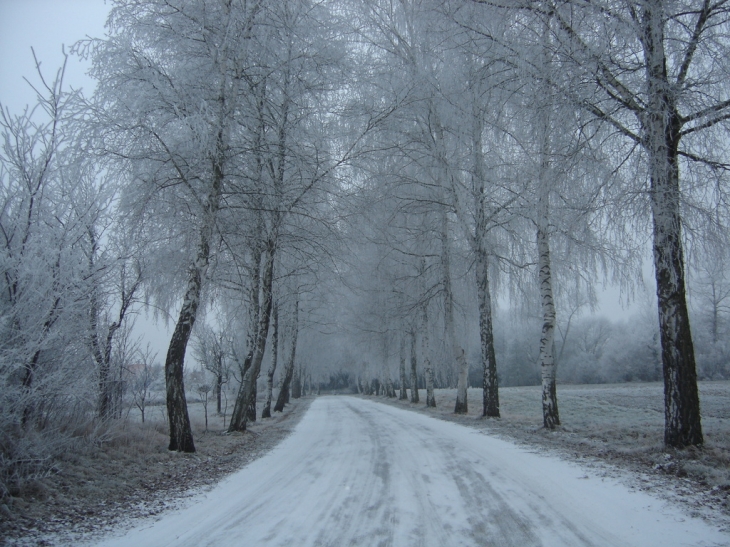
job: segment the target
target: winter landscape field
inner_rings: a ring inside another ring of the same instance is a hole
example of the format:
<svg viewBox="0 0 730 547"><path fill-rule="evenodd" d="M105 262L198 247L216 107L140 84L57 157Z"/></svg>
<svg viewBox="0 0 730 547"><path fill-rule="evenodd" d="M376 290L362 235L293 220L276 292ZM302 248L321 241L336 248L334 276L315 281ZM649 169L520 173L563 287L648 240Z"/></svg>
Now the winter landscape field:
<svg viewBox="0 0 730 547"><path fill-rule="evenodd" d="M473 498L440 500L458 481L475 482L474 470L454 471L452 462L430 463L429 478L435 490L427 493L428 483L419 469L423 464L413 452L427 452L428 443L447 443L449 432L413 440L407 433L379 423L381 430L368 432L368 426L356 423L351 428L367 432L366 439L355 439L344 421L354 398L406 409L447 422L461 425L509 444L499 445L498 452L519 449L569 464L569 476L620 485L625 491L646 493L660 515L671 514L676 522L699 520L698 536L671 544L650 526L640 542L628 543L626 538L593 539L575 545L730 545L730 382L700 382L707 439L703 450L683 451L665 449L662 442L661 384L564 386L559 393L564 425L553 432L541 428L539 386L501 389L501 419L479 418L481 390L469 389L470 411L468 415L454 415L455 390L437 390L437 408L386 397L338 395L344 406L330 407L318 421L338 424L330 442L323 431L309 433L292 446L283 444L318 396L297 399L273 420L258 420L246 434L225 435L222 418L211 413L208 433L204 433L203 403L189 405L199 447L197 455L176 455L166 450L166 427L161 409L153 407L144 426L138 420L111 434L104 446L94 449L80 447L63 457L55 474L28 482L22 494L15 499L12 519L4 520L0 530L10 545L92 545L120 535L131 528L149 528L156 520L174 518L182 508L201 503L200 496L214 496L217 481L230 482L241 467L257 462L256 477L268 469L272 476L253 487L249 480L235 487L238 493L221 494L219 502L234 500L237 495L255 498L238 506L245 514L249 503L269 516L257 517L255 522L272 523L281 534L280 541L268 543L253 533L248 522L228 538L213 534L210 545L286 545L285 539L301 545L463 545L480 529L500 545L553 545L551 536L562 546L572 543L554 530L545 532L526 521L522 536L508 527L490 532L494 518L486 507L495 493L488 487L474 487ZM313 498L302 503L310 508L341 507L340 524L327 520L328 516L297 515L297 508L282 509L281 498L298 499L293 481L312 470L295 470L292 478L287 473L313 454L325 464L315 473L318 486L301 485ZM183 545L178 536L188 529L187 516L160 537L115 540L120 545ZM601 515L607 527L625 528L622 514L607 514L605 505L587 505L577 517L568 510L561 517L587 522ZM405 476L414 473L421 485L395 483L382 490L372 485L383 479L378 467L389 466ZM531 496L543 496L547 506L560 504L566 491L545 492L539 490L521 494L526 500L510 499L511 504L525 503L528 513ZM342 456L320 454L316 445L329 442L357 447L347 461L337 462ZM504 464L490 461L504 456L486 451L469 457L484 458L482 473L504 474ZM349 533L338 537L342 522L356 522L381 504L389 508L348 527ZM414 509L415 500L392 501L400 489L423 496ZM351 481L349 501L337 498L338 481ZM288 452L292 462L283 465L270 456L272 448ZM216 518L235 522L238 518L222 505ZM405 519L407 514L413 529L407 534L393 523ZM463 537L442 532L457 525L470 531ZM411 454L406 459L387 452L401 446ZM459 445L454 443L450 457L458 459ZM199 539L187 539L190 545L202 544ZM549 479L561 483L560 475Z"/></svg>
<svg viewBox="0 0 730 547"><path fill-rule="evenodd" d="M728 544L730 439L730 0L0 0L0 541L14 545L280 545L715 546Z"/></svg>

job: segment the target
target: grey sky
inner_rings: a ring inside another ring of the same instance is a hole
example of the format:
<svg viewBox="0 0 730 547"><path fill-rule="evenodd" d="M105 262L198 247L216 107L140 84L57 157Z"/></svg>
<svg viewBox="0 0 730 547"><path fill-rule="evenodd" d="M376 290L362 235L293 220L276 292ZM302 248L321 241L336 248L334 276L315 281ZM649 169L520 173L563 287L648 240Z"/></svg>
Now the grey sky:
<svg viewBox="0 0 730 547"><path fill-rule="evenodd" d="M33 102L32 90L24 80L24 76L33 82L37 81L31 47L33 47L46 75L51 78L62 63L62 44L68 49L74 42L86 36L103 36L104 25L110 6L103 0L0 0L0 102L13 112L17 112L26 105ZM94 83L84 75L87 65L72 57L67 66L66 83L76 88L81 86L88 92Z"/></svg>

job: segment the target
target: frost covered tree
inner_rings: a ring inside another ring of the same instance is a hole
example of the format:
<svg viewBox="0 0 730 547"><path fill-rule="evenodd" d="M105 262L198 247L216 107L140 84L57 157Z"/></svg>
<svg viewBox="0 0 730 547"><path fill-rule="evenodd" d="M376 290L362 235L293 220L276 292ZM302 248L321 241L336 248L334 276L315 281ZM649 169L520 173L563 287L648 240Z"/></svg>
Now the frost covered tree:
<svg viewBox="0 0 730 547"><path fill-rule="evenodd" d="M196 359L202 364L203 368L213 375L214 381L212 388L216 398L216 411L218 415L222 415L222 397L223 387L229 380L227 341L225 338L223 329L217 330L208 325L201 325L200 323L196 329L195 339L193 348Z"/></svg>
<svg viewBox="0 0 730 547"><path fill-rule="evenodd" d="M542 393L543 423L546 428L551 429L560 424L556 389L557 363L554 353L555 347L556 313L554 300L553 271L551 263L550 240L551 209L550 204L552 178L555 174L552 169L553 147L552 133L557 127L552 101L552 53L550 46L552 17L548 14L544 18L542 30L541 61L543 72L536 96L543 97L538 106L534 122L538 143L538 165L535 215L537 250L537 261L539 294L543 324L540 342L540 366L542 377Z"/></svg>
<svg viewBox="0 0 730 547"><path fill-rule="evenodd" d="M730 100L724 81L728 73L729 44L726 39L730 9L726 2L646 0L616 2L541 4L539 8L553 14L558 51L573 79L568 96L626 141L627 156L639 155L645 173L629 191L638 190L647 197L653 242L653 260L657 287L659 324L665 392L665 445L679 448L703 444L694 350L686 299L683 218L702 223L696 212L714 208L724 195L721 182L728 168L726 139L727 121L730 117Z"/></svg>
<svg viewBox="0 0 730 547"><path fill-rule="evenodd" d="M402 332L400 336L399 343L399 381L400 387L398 396L399 400L408 400L407 389L406 360L406 340L407 336L405 332Z"/></svg>
<svg viewBox="0 0 730 547"><path fill-rule="evenodd" d="M278 304L275 300L273 304L272 317L271 354L271 358L269 366L267 370L267 379L264 406L262 412L262 418L271 418L271 405L273 394L274 377L278 364L279 336L279 323Z"/></svg>
<svg viewBox="0 0 730 547"><path fill-rule="evenodd" d="M241 369L242 378L228 430L233 431L245 430L247 421L251 418L249 409L251 409L252 417L255 421L256 385L266 346L273 302L273 296L272 292L274 271L274 258L275 248L272 244L266 249L261 272L254 275L261 275L261 296L257 300L253 320L248 328L253 331L252 342L248 349L248 353Z"/></svg>
<svg viewBox="0 0 730 547"><path fill-rule="evenodd" d="M130 377L129 383L134 405L140 412L142 424L145 422L145 415L151 392L154 385L162 375L162 367L154 362L156 358L156 354L152 354L148 344L146 350L137 350L137 357L135 365L128 373Z"/></svg>
<svg viewBox="0 0 730 547"><path fill-rule="evenodd" d="M99 279L97 266L89 268L87 227L105 215L106 200L93 180L96 173L80 152L84 147L80 134L82 112L79 94L66 90L63 82L64 66L51 76L41 71L36 60L37 78L32 79L35 103L16 115L0 104L0 293L0 491L5 492L9 483L34 473L44 473L51 457L64 448L74 425L83 426L94 416L97 380L87 336L91 303L89 296L96 290Z"/></svg>
<svg viewBox="0 0 730 547"><path fill-rule="evenodd" d="M299 299L297 294L292 304L293 309L288 322L287 329L287 335L284 339L288 346L288 351L285 356L284 371L281 381L281 385L275 406L273 411L282 412L285 406L290 401L290 387L294 372L296 356L298 333L299 335Z"/></svg>
<svg viewBox="0 0 730 547"><path fill-rule="evenodd" d="M691 309L693 315L694 335L698 338L697 353L698 376L703 379L718 379L727 377L730 373L728 362L730 347L727 343L728 324L728 316L730 312L730 284L728 280L726 264L728 260L725 245L708 245L708 249L696 250L696 257L690 271L691 276L689 285Z"/></svg>
<svg viewBox="0 0 730 547"><path fill-rule="evenodd" d="M95 109L102 150L118 161L120 175L126 174L128 181L125 203L147 230L159 231L165 241L157 258L170 260L161 272L172 292L161 293L163 284L157 286L160 304L168 306L180 298L179 312L165 361L165 373L171 450L190 452L195 451L187 409L183 379L183 367L187 344L199 310L223 199L242 143L238 125L242 120L241 98L245 73L251 62L248 49L260 3L242 4L224 0L214 3L189 0L170 2L152 0L141 2L116 2L108 19L108 38L91 42L92 74L98 81Z"/></svg>
<svg viewBox="0 0 730 547"><path fill-rule="evenodd" d="M393 209L380 212L385 223L378 227L380 244L390 246L399 258L401 272L394 274L402 280L409 278L408 298L401 299L401 315L407 311L411 323L420 325L421 350L427 386L427 406L436 404L433 392L435 357L431 352L429 331L438 322L442 323L446 357L443 369L446 377L458 378L458 398L455 410L464 413L467 408L466 394L467 362L454 318L455 296L453 284L456 242L453 226L453 202L450 183L453 167L450 159L454 151L446 119L452 119L444 97L449 77L443 75L445 61L442 56L448 30L435 10L436 6L429 3L404 2L395 4L373 0L364 4L360 10L362 42L370 53L376 76L382 78L374 92L386 99L398 97L398 107L389 121L377 133L377 146L388 153L374 155L367 170L367 183L373 199L387 199ZM443 312L435 318L428 315L430 306ZM392 78L393 67L398 67L398 78ZM406 287L398 287L397 291L404 293ZM424 265L420 259L428 257Z"/></svg>
<svg viewBox="0 0 730 547"><path fill-rule="evenodd" d="M251 154L254 167L252 177L256 195L249 206L259 209L261 268L254 268L253 275L260 275L258 306L254 350L244 376L229 430L245 429L245 420L239 417L238 406L254 404L254 391L264 354L270 326L274 272L279 254L298 254L300 259L310 254L296 266L305 270L311 262L311 251L323 245L305 236L309 232L313 236L326 221L330 207L324 196L334 183L338 169L347 164L356 152L360 135L368 130L369 122L348 124L342 113L346 65L342 55L348 49L340 34L335 11L326 3L316 3L287 1L268 5L262 11L263 28L258 53L258 76L249 82L251 95L256 97L254 147Z"/></svg>

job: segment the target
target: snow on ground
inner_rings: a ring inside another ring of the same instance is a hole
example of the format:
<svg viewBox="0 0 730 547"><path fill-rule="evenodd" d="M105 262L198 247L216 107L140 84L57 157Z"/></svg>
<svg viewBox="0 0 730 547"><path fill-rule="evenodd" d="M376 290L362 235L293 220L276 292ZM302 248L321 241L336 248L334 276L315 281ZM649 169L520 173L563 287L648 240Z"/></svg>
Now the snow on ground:
<svg viewBox="0 0 730 547"><path fill-rule="evenodd" d="M709 546L730 545L730 536L698 519L689 518L676 508L643 492L632 491L616 481L569 462L541 455L475 430L376 402L345 396L317 398L292 434L267 455L232 475L211 491L198 497L185 508L144 525L124 535L110 538L100 546L256 546L435 545L556 546Z"/></svg>

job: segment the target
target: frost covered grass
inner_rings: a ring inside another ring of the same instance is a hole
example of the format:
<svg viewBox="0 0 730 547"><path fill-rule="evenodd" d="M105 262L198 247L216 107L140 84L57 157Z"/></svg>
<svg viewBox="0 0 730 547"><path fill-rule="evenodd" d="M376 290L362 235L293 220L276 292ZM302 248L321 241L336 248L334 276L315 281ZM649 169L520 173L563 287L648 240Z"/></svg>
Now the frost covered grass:
<svg viewBox="0 0 730 547"><path fill-rule="evenodd" d="M730 381L699 382L705 445L702 449L691 448L684 450L666 449L663 444L663 387L661 383L636 383L605 385L558 385L558 401L562 425L552 432L542 428L541 387L537 386L499 388L501 419L481 418L482 389L468 389L469 415L453 414L456 397L456 389L436 390L437 408L427 410L424 403L414 405L406 401L379 399L401 406L481 429L539 450L553 451L569 459L580 459L591 465L606 463L639 475L637 487L662 493L673 498L680 498L701 515L709 511L721 515L730 522Z"/></svg>
<svg viewBox="0 0 730 547"><path fill-rule="evenodd" d="M113 421L102 434L97 434L93 439L80 436L71 448L55 461L52 473L23 481L13 495L0 506L0 536L10 545L74 544L76 538L96 533L132 518L158 514L188 495L191 490L213 485L223 477L265 453L289 433L312 400L300 399L287 406L283 413L274 413L273 419L259 420L243 434L224 435L223 417L216 415L214 403L208 406L208 432L205 431L203 403L190 401L189 410L197 452L193 455L167 451L169 439L164 405L147 407L145 424L140 421L138 412L132 411L126 419Z"/></svg>

